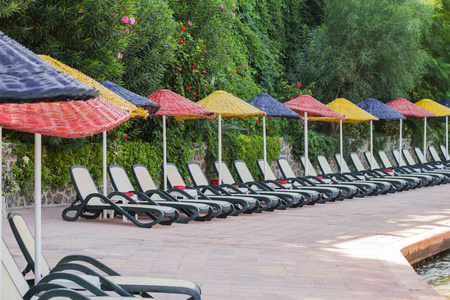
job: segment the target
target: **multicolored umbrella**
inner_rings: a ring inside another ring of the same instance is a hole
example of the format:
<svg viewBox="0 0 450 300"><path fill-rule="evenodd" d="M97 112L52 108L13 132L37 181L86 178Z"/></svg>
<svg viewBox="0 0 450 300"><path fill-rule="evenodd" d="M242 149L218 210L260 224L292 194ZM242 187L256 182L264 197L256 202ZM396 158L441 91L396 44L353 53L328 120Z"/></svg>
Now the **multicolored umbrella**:
<svg viewBox="0 0 450 300"><path fill-rule="evenodd" d="M390 119L388 120L397 119L405 119L407 118L392 108L384 104L378 100L373 98L367 98L367 99L355 105L363 109L376 117L380 119ZM370 124L370 142L371 160L373 160L373 122L371 119ZM373 167L373 161L371 161L370 166Z"/></svg>
<svg viewBox="0 0 450 300"><path fill-rule="evenodd" d="M445 152L446 160L450 159L449 158L448 153L449 153L448 140L448 116L445 117L446 121L446 154ZM440 102L440 104L446 106L446 107L450 107L450 99L445 99Z"/></svg>
<svg viewBox="0 0 450 300"><path fill-rule="evenodd" d="M408 100L404 98L398 98L385 104L394 109L403 115L407 117L421 117L425 118L434 116L434 114L414 104ZM399 153L402 153L402 119L400 119L399 140ZM403 161L403 158L400 154L400 160Z"/></svg>
<svg viewBox="0 0 450 300"><path fill-rule="evenodd" d="M300 95L299 97L295 98L284 103L284 105L291 109L299 114L304 115L304 128L305 132L304 136L305 150L305 157L309 157L308 148L308 116L329 117L339 119L344 119L345 117L309 95ZM309 176L309 164L306 164L305 169L305 176Z"/></svg>
<svg viewBox="0 0 450 300"><path fill-rule="evenodd" d="M222 117L236 117L240 118L253 117L262 117L266 116L266 113L262 111L242 100L238 98L231 94L224 91L215 91L197 103L208 109L212 111L218 115L218 131L219 145L218 158L219 162L222 161L222 126L221 121ZM221 183L222 175L222 164L219 163L219 183Z"/></svg>
<svg viewBox="0 0 450 300"><path fill-rule="evenodd" d="M299 115L268 94L262 93L246 102L266 113L266 117L279 118L300 118L300 115ZM264 116L263 119L263 147L264 169L264 176L266 176L267 172L266 168L267 164L266 127L266 121Z"/></svg>
<svg viewBox="0 0 450 300"><path fill-rule="evenodd" d="M415 103L415 104L432 113L437 117L446 117L450 115L450 108L449 108L434 101L429 99L423 99L419 101ZM426 133L427 119L425 116L424 121L424 142L423 149L424 160L426 163Z"/></svg>
<svg viewBox="0 0 450 300"><path fill-rule="evenodd" d="M326 105L331 108L335 111L345 116L344 120L340 119L321 117L313 117L309 119L314 121L335 122L339 121L340 125L340 140L341 174L343 163L342 164L343 156L343 142L342 123L360 123L362 122L378 120L378 118L374 116L362 109L357 106L351 102L343 98L338 98Z"/></svg>
<svg viewBox="0 0 450 300"><path fill-rule="evenodd" d="M163 173L164 190L167 190L167 159L166 136L166 116L171 116L182 119L187 117L206 118L213 118L214 113L200 105L169 90L163 89L150 94L147 98L162 106L154 116L163 116Z"/></svg>

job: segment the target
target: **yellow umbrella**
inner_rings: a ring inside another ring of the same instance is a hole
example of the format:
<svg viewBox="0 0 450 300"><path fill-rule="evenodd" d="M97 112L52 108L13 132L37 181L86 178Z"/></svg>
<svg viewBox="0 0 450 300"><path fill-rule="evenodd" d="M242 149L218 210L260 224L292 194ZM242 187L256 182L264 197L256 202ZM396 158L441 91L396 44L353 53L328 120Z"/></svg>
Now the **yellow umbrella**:
<svg viewBox="0 0 450 300"><path fill-rule="evenodd" d="M371 128L372 126L372 121L379 119L351 102L343 98L338 98L326 105L338 113L345 116L345 120L325 117L310 117L307 119L312 121L333 122L340 122L340 146L341 172L342 174L343 156L343 144L342 123L359 123L369 121L371 122Z"/></svg>
<svg viewBox="0 0 450 300"><path fill-rule="evenodd" d="M73 77L86 84L100 90L101 96L110 102L120 107L129 109L131 112L131 118L142 117L147 117L149 112L141 108L135 106L129 102L125 100L115 93L108 89L98 82L90 77L84 74L77 70L70 67L51 57L43 55L38 55L42 58L53 65L69 74Z"/></svg>
<svg viewBox="0 0 450 300"><path fill-rule="evenodd" d="M448 128L448 117L450 114L450 108L449 108L434 101L429 99L423 99L419 101L415 103L415 104L428 111L435 114L436 117L446 117L446 122ZM425 117L424 120L424 133L423 156L425 163L426 161L426 137L427 117ZM446 135L448 135L448 130L447 128Z"/></svg>
<svg viewBox="0 0 450 300"><path fill-rule="evenodd" d="M221 183L222 175L222 164L220 163L222 160L222 143L221 122L221 118L224 117L230 118L231 117L245 118L248 117L265 117L266 113L262 111L242 100L236 97L231 94L224 91L216 91L196 103L214 112L218 115L219 122L218 123L219 147L219 183Z"/></svg>

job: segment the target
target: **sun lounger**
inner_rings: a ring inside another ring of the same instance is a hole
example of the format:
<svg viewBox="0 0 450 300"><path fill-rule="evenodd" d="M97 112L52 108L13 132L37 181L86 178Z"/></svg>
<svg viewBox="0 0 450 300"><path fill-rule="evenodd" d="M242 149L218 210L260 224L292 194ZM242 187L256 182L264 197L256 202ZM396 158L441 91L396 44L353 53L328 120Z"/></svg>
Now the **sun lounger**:
<svg viewBox="0 0 450 300"><path fill-rule="evenodd" d="M409 177L403 177L396 173L393 169L389 169L381 168L375 158L371 156L370 150L368 154L369 156L369 167L372 162L372 168L366 170L363 165L357 153L353 152L350 153L350 157L355 168L358 172L362 172L363 174L367 174L370 176L382 178L392 178L404 180L409 183L409 188L416 188L421 187L426 183L419 178Z"/></svg>
<svg viewBox="0 0 450 300"><path fill-rule="evenodd" d="M1 261L2 283L2 299L9 300L22 300L35 299L39 296L40 299L66 299L83 300L87 299L104 300L113 300L122 299L120 300L136 299L128 292L109 281L108 289L119 297L111 296L97 286L98 281L92 276L81 275L81 276L72 273L62 272L54 272L42 278L38 284L31 287L24 277L11 254L3 239L2 240L2 257ZM88 291L92 296L87 297L80 293L70 289L68 287L80 290ZM52 294L47 292L58 290L58 293ZM47 295L44 297L40 296L43 292ZM92 284L94 280L96 285Z"/></svg>
<svg viewBox="0 0 450 300"><path fill-rule="evenodd" d="M300 207L304 205L312 202L317 201L321 198L320 194L316 191L303 191L295 189L296 190L292 189L292 186L284 186L277 182L276 184L272 182L258 181L255 180L245 162L241 160L234 160L234 166L240 180L244 183L251 186L254 185L261 189L268 191L277 192L287 193L292 195L293 197L298 198L298 202L291 207Z"/></svg>
<svg viewBox="0 0 450 300"><path fill-rule="evenodd" d="M332 169L328 162L328 161L324 155L317 155L316 157L317 161L322 173L335 178L338 182L346 184L354 184L360 188L369 192L367 195L374 195L385 194L391 190L392 190L392 185L387 182L377 182L362 180L354 178L342 173L335 173Z"/></svg>
<svg viewBox="0 0 450 300"><path fill-rule="evenodd" d="M227 185L223 184L221 185L209 184L204 174L201 169L200 165L196 162L189 162L187 166L192 182L196 188L202 190L200 191L208 196L208 192L211 188L221 193L221 194L231 196L236 195L240 197L248 197L257 198L261 205L259 209L254 212L271 211L277 209L281 205L281 201L275 196L265 195L261 195L254 193L246 193L250 190L243 190L236 187L232 185ZM261 203L265 203L263 206Z"/></svg>
<svg viewBox="0 0 450 300"><path fill-rule="evenodd" d="M282 205L277 209L284 210L291 206L295 204L296 197L292 195L286 193L269 191L261 189L257 186L251 186L244 183L235 181L231 173L226 164L222 160L221 164L222 174L222 184L235 185L239 188L247 189L253 193L264 195L276 196L282 201ZM215 160L214 166L217 173L219 172L218 167L219 169L219 162Z"/></svg>
<svg viewBox="0 0 450 300"><path fill-rule="evenodd" d="M62 215L63 219L67 221L75 221L80 217L90 219L94 219L100 216L106 210L111 210L116 214L122 215L128 220L139 227L149 228L156 224L169 225L176 221L179 217L179 213L175 208L150 205L141 205L131 198L123 193L117 192L111 193L107 196L100 194L87 168L83 166L75 165L70 168L70 172L73 184L77 194L77 199L67 208L63 210ZM132 215L138 214L144 217L139 220ZM116 196L121 199L117 202L110 197ZM71 217L69 213L75 213Z"/></svg>
<svg viewBox="0 0 450 300"><path fill-rule="evenodd" d="M449 182L450 178L450 170L445 170L443 164L425 163L426 162L416 164L411 154L408 149L404 148L402 151L404 159L408 166L412 168L412 170L419 170L419 173L424 174L422 173L429 174L434 174L440 178L441 180L439 184L444 184ZM417 148L416 153L422 154L419 148L418 150ZM422 159L423 162L423 155L421 155L419 161ZM394 157L398 155L397 153ZM398 154L398 149L397 152Z"/></svg>
<svg viewBox="0 0 450 300"><path fill-rule="evenodd" d="M423 166L428 170L441 170L450 169L449 165L445 162L441 161L436 151L433 146L430 146L433 150L434 155L437 155L437 160L433 158L434 160L435 161L429 162L425 162L423 153L419 147L415 147L414 150L416 157L418 161L418 165ZM408 156L408 160L407 161L408 165L412 165L412 161L415 165L415 162L411 154L408 149L405 148L401 150L404 157ZM431 154L431 149L430 152ZM432 156L433 157L433 153Z"/></svg>
<svg viewBox="0 0 450 300"><path fill-rule="evenodd" d="M448 161L450 160L450 156L447 150L446 146L441 144L440 147L441 152L443 159L443 161Z"/></svg>
<svg viewBox="0 0 450 300"><path fill-rule="evenodd" d="M352 172L344 159L341 164L341 158L340 153L335 153L335 160L339 168L344 172L342 173L353 178L361 180L378 181L385 182L389 182L393 187L390 193L394 193L398 191L402 191L410 189L408 182L402 179L393 179L367 173L359 172L360 171Z"/></svg>
<svg viewBox="0 0 450 300"><path fill-rule="evenodd" d="M284 187L286 186L290 188L309 191L314 191L320 193L321 197L319 198L313 199L313 201L307 204L311 205L317 203L325 203L328 201L334 201L342 195L339 189L333 188L310 187L294 178L295 179L277 179L275 175L270 167L267 162L263 159L258 159L257 161L258 167L262 175L265 180L264 182L270 187L275 186Z"/></svg>
<svg viewBox="0 0 450 300"><path fill-rule="evenodd" d="M127 174L122 166L116 165L110 165L108 168L108 173L114 189L117 191L127 192L132 194L132 198L140 204L146 204L166 206L175 208L180 212L184 213L187 216L183 218L180 217L177 221L179 223L187 223L192 220L203 221L210 220L213 214L213 210L212 207L206 204L198 203L182 203L171 195L158 190L153 190L151 195L147 190L147 194L135 190ZM201 212L202 216L199 216Z"/></svg>
<svg viewBox="0 0 450 300"><path fill-rule="evenodd" d="M444 146L442 144L441 146L441 150L443 154L444 160L441 160L440 156L439 158L439 155L434 147L435 146L430 145L429 147L428 145L429 152L434 162L441 163L448 167L450 164L450 162L446 159L445 152L446 150ZM423 155L422 156L423 158Z"/></svg>
<svg viewBox="0 0 450 300"><path fill-rule="evenodd" d="M149 293L154 293L177 294L188 295L190 299L200 299L200 287L196 284L190 281L174 279L155 278L145 277L136 277L122 276L118 273L94 258L82 255L69 255L60 260L52 271L42 254L41 256L42 276L46 276L52 273L67 269L67 266L82 267L85 268L79 269L89 275L98 276L102 285L106 284L111 284L119 286L126 291L130 293L141 293L145 296ZM29 229L20 213L16 212L11 212L8 216L8 220L19 247L27 262L27 266L24 273L34 270L34 257L35 241ZM106 289L112 288L108 285ZM82 263L85 265L78 265Z"/></svg>
<svg viewBox="0 0 450 300"><path fill-rule="evenodd" d="M285 179L290 180L294 180L299 183L314 187L336 188L340 190L341 196L335 200L341 201L345 199L350 199L359 193L359 189L353 186L345 186L337 184L331 184L331 179L329 183L325 183L322 179L315 177L311 176L303 177L297 177L288 162L286 158L281 157L276 160L280 169L281 173ZM313 174L316 174L314 170Z"/></svg>
<svg viewBox="0 0 450 300"><path fill-rule="evenodd" d="M237 215L241 213L252 213L259 209L260 205L259 201L255 198L233 196L223 195L217 191L213 189L208 189L207 194L200 191L202 190L186 185L183 179L175 164L171 163L167 163L167 177L168 183L172 191L176 191L181 193L185 193L190 190L198 193L199 197L216 200L226 201L231 203L235 206L235 211L232 215Z"/></svg>

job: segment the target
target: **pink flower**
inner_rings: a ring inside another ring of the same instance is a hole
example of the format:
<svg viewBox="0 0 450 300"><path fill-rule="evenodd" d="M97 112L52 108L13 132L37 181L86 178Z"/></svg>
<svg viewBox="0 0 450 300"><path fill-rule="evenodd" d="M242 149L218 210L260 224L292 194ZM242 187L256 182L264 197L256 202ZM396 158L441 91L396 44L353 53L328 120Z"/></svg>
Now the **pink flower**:
<svg viewBox="0 0 450 300"><path fill-rule="evenodd" d="M236 16L235 13L230 14L233 16L231 17L235 17Z"/></svg>
<svg viewBox="0 0 450 300"><path fill-rule="evenodd" d="M125 16L121 19L121 23L125 23L125 24L129 22L129 20L128 16Z"/></svg>
<svg viewBox="0 0 450 300"><path fill-rule="evenodd" d="M224 12L226 10L224 6L222 5L220 5L220 7Z"/></svg>
<svg viewBox="0 0 450 300"><path fill-rule="evenodd" d="M232 6L235 7L236 7L235 3L233 3Z"/></svg>
<svg viewBox="0 0 450 300"><path fill-rule="evenodd" d="M297 83L297 88L300 88L301 87L301 83Z"/></svg>
<svg viewBox="0 0 450 300"><path fill-rule="evenodd" d="M129 34L129 29L128 28L122 33L125 34Z"/></svg>
<svg viewBox="0 0 450 300"><path fill-rule="evenodd" d="M118 53L117 59L122 59L123 55L120 53Z"/></svg>
<svg viewBox="0 0 450 300"><path fill-rule="evenodd" d="M192 26L192 22L189 21L188 24L190 26Z"/></svg>
<svg viewBox="0 0 450 300"><path fill-rule="evenodd" d="M135 23L135 18L134 17L130 17L129 20L130 25L134 25Z"/></svg>
<svg viewBox="0 0 450 300"><path fill-rule="evenodd" d="M74 24L75 26L78 25L77 21L74 21Z"/></svg>
<svg viewBox="0 0 450 300"><path fill-rule="evenodd" d="M295 98L296 97L291 97L291 100Z"/></svg>

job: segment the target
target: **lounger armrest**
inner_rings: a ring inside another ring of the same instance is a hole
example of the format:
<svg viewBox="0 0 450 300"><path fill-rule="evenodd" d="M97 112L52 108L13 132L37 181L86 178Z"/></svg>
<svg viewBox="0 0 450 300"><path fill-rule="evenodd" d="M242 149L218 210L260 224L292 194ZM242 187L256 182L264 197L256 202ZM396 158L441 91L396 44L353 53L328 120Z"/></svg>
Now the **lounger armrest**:
<svg viewBox="0 0 450 300"><path fill-rule="evenodd" d="M215 195L220 195L220 193L215 189L211 186L207 185L197 185L199 186L194 187L198 190L203 193L207 192L205 191L209 191L211 192Z"/></svg>
<svg viewBox="0 0 450 300"><path fill-rule="evenodd" d="M45 277L43 277L47 280L43 282L48 282L52 280L50 276L56 274L60 274L57 276L66 276L62 274L74 275L74 274L63 272L68 270L73 271L77 271L87 275L98 277L102 286L108 290L113 291L119 295L128 297L132 296L131 294L116 284L112 282L106 278L102 275L91 269L86 266L80 264L74 263L65 263L63 264L59 264L52 270L50 274ZM88 283L86 290L93 285L78 276L74 276L77 277L71 280L83 287ZM47 279L48 276L51 279Z"/></svg>
<svg viewBox="0 0 450 300"><path fill-rule="evenodd" d="M258 194L257 192L248 185L244 183L233 183L233 185L225 184L220 185L220 187L227 187L232 189L238 192L238 193L242 193L238 188L244 188L248 190L250 194ZM236 185L239 187L237 188L233 186Z"/></svg>
<svg viewBox="0 0 450 300"><path fill-rule="evenodd" d="M277 179L279 180L283 180L287 181L292 184L297 183L301 185L301 186L305 186L305 187L313 183L309 183L309 180L305 180L302 178L285 178L283 179ZM308 182L309 184L305 183Z"/></svg>
<svg viewBox="0 0 450 300"><path fill-rule="evenodd" d="M253 181L248 181L250 182L245 182L245 184L251 187L252 186L256 186L260 189L267 191L272 191L274 190L270 188L266 185L261 182Z"/></svg>
<svg viewBox="0 0 450 300"><path fill-rule="evenodd" d="M63 289L65 288L61 285L50 283L39 283L39 284L30 288L23 296L23 300L30 300L34 298L32 297L36 297L43 292L50 291L57 289ZM87 298L83 298L81 299L85 299ZM39 299L41 298L40 296Z"/></svg>
<svg viewBox="0 0 450 300"><path fill-rule="evenodd" d="M129 192L131 192L137 195L139 199L139 200L143 201L142 200L147 202L152 205L160 205L150 198L150 196L145 193L138 191L133 191L135 190ZM156 192L155 192L155 193L159 194Z"/></svg>
<svg viewBox="0 0 450 300"><path fill-rule="evenodd" d="M109 199L114 196L119 196L126 199L129 203L134 204L138 204L138 202L124 193L122 192L114 191L107 195Z"/></svg>
<svg viewBox="0 0 450 300"><path fill-rule="evenodd" d="M181 194L187 198L188 199L194 199L194 197L188 193L181 189L177 188L171 188L166 191L169 193L176 192Z"/></svg>
<svg viewBox="0 0 450 300"><path fill-rule="evenodd" d="M230 188L237 193L241 193L238 189L231 185L225 184L221 185L223 186L218 185L214 185L210 184L212 185L208 185L220 193L222 193L224 195L232 196L232 194L223 187L225 187Z"/></svg>
<svg viewBox="0 0 450 300"><path fill-rule="evenodd" d="M310 182L311 182L315 185L317 185L317 182L321 184L327 184L324 181L314 176L308 175L310 176L305 176L304 178L309 180L310 178Z"/></svg>
<svg viewBox="0 0 450 300"><path fill-rule="evenodd" d="M92 257L84 255L80 255L76 254L77 255L70 255L66 256L63 258L57 263L56 267L60 265L61 264L65 264L73 262L81 262L86 263L100 270L106 274L112 276L119 276L121 275L103 263L96 259Z"/></svg>
<svg viewBox="0 0 450 300"><path fill-rule="evenodd" d="M148 197L150 197L155 194L160 196L163 198L168 201L175 202L179 202L177 199L170 194L162 190L155 189L153 190L148 190L143 193Z"/></svg>
<svg viewBox="0 0 450 300"><path fill-rule="evenodd" d="M282 189L286 189L287 188L278 182L279 181L273 180L266 180L262 183L267 184L273 184Z"/></svg>
<svg viewBox="0 0 450 300"><path fill-rule="evenodd" d="M44 293L39 296L39 299L42 300L61 299L61 298L65 299L76 300L86 300L90 299L74 290L68 289L70 288L58 287L54 287L56 288L52 288L47 291L43 291Z"/></svg>

